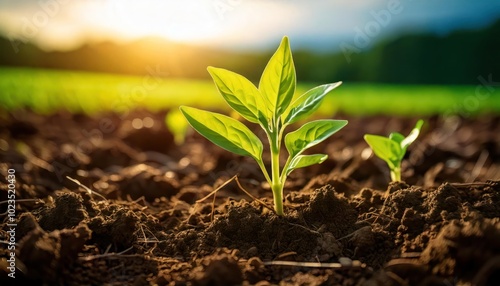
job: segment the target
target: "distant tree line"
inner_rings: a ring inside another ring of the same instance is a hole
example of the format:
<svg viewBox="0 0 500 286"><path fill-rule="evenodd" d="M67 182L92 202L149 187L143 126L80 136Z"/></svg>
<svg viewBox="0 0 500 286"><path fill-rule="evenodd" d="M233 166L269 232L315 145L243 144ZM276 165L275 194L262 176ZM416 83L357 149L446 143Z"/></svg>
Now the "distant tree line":
<svg viewBox="0 0 500 286"><path fill-rule="evenodd" d="M296 67L298 80L312 82L355 81L411 84L477 84L477 76L493 74L493 78L500 78L500 20L485 29L471 31L467 30L457 31L443 37L427 34L413 34L383 41L366 51L321 53L305 50L293 50ZM66 52L46 52L31 44L15 42L14 46L8 39L0 38L0 65L90 71L142 75L156 70L169 77L200 78L208 78L207 65L223 67L240 73L257 82L272 52L240 53L169 42L155 38L148 38L123 45L107 42L85 45L75 50Z"/></svg>

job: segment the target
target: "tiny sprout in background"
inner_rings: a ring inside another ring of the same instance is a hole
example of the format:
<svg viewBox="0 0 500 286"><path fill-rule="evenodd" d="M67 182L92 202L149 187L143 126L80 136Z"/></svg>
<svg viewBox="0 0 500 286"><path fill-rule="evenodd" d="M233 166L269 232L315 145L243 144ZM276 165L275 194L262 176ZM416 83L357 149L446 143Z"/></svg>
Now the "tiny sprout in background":
<svg viewBox="0 0 500 286"><path fill-rule="evenodd" d="M167 127L172 133L173 134L176 145L181 145L184 143L188 124L179 110L175 109L168 112L165 118L165 122L167 126Z"/></svg>
<svg viewBox="0 0 500 286"><path fill-rule="evenodd" d="M416 125L407 137L405 137L401 134L397 132L393 132L387 137L377 135L367 134L363 137L377 157L385 161L389 167L392 181L401 181L401 163L408 147L412 143L417 139L424 121L419 119Z"/></svg>

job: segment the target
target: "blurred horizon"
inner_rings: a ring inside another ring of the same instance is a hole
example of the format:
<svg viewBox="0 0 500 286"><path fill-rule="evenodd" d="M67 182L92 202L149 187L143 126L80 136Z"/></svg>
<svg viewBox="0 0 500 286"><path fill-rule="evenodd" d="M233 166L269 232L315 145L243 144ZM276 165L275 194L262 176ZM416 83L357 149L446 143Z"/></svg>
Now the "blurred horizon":
<svg viewBox="0 0 500 286"><path fill-rule="evenodd" d="M148 37L155 37L174 42L208 47L243 51L272 49L282 36L287 35L294 40L296 48L317 51L340 52L343 43L365 49L380 41L414 33L444 36L459 30L483 29L500 19L500 2L492 0L473 2L465 0L449 0L437 1L427 0L319 1L256 0L252 1L234 0L190 0L179 2L152 0L138 2L131 0L28 0L14 1L0 0L0 34L11 40L34 44L46 51L64 51L76 49L88 43L111 42L124 44ZM356 44L356 38L364 37L366 43Z"/></svg>
<svg viewBox="0 0 500 286"><path fill-rule="evenodd" d="M476 84L478 76L497 78L500 72L500 1L484 1L478 3L462 0L422 1L398 0L354 1L310 1L258 0L254 1L232 0L194 0L179 2L148 0L140 3L129 0L32 0L10 1L0 0L0 66L6 66L98 72L137 75L151 74L152 70L164 77L196 79L209 79L206 66L219 66L242 74L256 83L269 58L284 35L289 36L299 81L311 82L330 82L341 81L407 84Z"/></svg>

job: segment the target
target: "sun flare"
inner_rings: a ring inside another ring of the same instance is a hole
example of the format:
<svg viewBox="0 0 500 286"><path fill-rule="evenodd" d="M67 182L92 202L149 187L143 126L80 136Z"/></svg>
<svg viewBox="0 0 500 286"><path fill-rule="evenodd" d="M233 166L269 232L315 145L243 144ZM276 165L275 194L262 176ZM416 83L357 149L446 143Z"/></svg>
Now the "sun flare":
<svg viewBox="0 0 500 286"><path fill-rule="evenodd" d="M96 28L102 28L117 33L121 36L126 37L149 36L158 36L179 41L202 41L205 39L218 36L225 31L225 26L210 3L205 1L168 1L148 0L144 1L120 0L108 0L100 4L105 7L99 7L99 13L95 13L94 16L84 15Z"/></svg>

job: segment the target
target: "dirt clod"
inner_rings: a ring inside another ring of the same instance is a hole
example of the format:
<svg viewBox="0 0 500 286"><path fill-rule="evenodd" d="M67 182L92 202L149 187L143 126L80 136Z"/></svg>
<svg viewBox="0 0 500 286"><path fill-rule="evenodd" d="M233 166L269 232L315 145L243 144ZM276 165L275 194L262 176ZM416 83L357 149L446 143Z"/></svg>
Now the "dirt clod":
<svg viewBox="0 0 500 286"><path fill-rule="evenodd" d="M56 282L61 270L74 262L77 256L91 235L91 232L86 225L80 225L73 229L55 230L48 233L39 228L35 229L28 234L19 242L19 246L17 256L25 268L27 275L35 279L41 279L52 282Z"/></svg>
<svg viewBox="0 0 500 286"><path fill-rule="evenodd" d="M233 256L225 254L215 254L204 258L201 263L204 267L204 271L201 271L196 274L193 281L194 285L236 285L240 284L243 280L243 276L237 261Z"/></svg>
<svg viewBox="0 0 500 286"><path fill-rule="evenodd" d="M82 221L88 219L88 214L83 205L83 198L78 194L70 192L64 192L57 195L53 206L50 206L44 209L40 213L39 225L46 231L51 231L57 229L61 230L65 228L71 228L77 225Z"/></svg>
<svg viewBox="0 0 500 286"><path fill-rule="evenodd" d="M432 273L446 276L457 275L462 279L467 281L476 280L486 281L483 285L500 285L500 277L499 272L493 272L488 268L498 269L499 265L489 265L492 261L496 261L500 255L500 220L496 218L494 219L475 219L464 222L454 221L443 228L435 239L431 240L422 254L421 261L425 264L429 265ZM487 277L479 276L480 272Z"/></svg>

